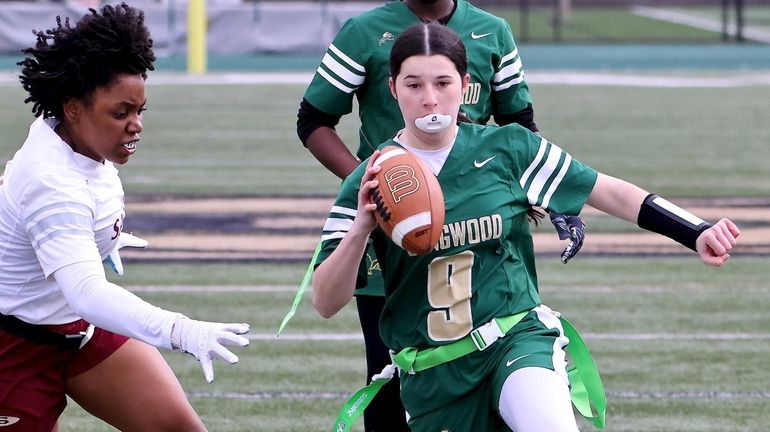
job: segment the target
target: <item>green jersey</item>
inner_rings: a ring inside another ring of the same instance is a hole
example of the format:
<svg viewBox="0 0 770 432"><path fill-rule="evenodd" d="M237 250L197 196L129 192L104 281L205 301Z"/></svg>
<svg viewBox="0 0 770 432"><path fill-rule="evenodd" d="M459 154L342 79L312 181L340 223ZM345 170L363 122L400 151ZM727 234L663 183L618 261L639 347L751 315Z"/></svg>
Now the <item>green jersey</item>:
<svg viewBox="0 0 770 432"><path fill-rule="evenodd" d="M391 138L404 127L402 115L388 87L390 50L396 37L408 27L421 21L402 1L393 1L348 20L339 31L324 56L304 96L309 103L325 113L342 116L351 112L353 95L357 95L361 124L357 156L363 160L381 143ZM474 121L485 125L492 115L516 113L526 108L531 102L529 91L523 76L522 63L509 26L506 21L477 8L463 0L457 0L456 10L446 25L458 33L466 46L470 84L464 96L461 108Z"/></svg>
<svg viewBox="0 0 770 432"><path fill-rule="evenodd" d="M501 127L461 124L455 141L437 177L443 191L446 210L442 237L432 252L422 256L412 256L392 242L379 227L370 235L385 281L386 304L381 319L381 335L387 346L397 351L406 347L424 348L441 345L457 340L492 319L531 309L541 303L538 292L532 239L526 210L533 204L561 214L578 214L593 188L597 173L545 139L518 125ZM358 189L366 166L364 161L344 182L324 228L319 263L329 256L351 225L356 213ZM358 285L366 284L366 265L361 265L359 270ZM399 145L392 140L382 145Z"/></svg>

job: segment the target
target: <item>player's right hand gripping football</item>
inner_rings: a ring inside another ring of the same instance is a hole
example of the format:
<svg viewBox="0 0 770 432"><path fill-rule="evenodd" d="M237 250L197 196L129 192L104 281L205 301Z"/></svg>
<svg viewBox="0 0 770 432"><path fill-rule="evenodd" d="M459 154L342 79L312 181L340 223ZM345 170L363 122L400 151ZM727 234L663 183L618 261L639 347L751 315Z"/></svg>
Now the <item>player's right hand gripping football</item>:
<svg viewBox="0 0 770 432"><path fill-rule="evenodd" d="M223 359L231 364L236 364L239 360L238 356L231 352L225 345L245 347L249 344L249 340L241 335L249 333L249 325L244 323L225 323L198 321L180 315L175 322L171 337L172 347L176 350L187 352L195 357L201 364L206 382L211 383L214 379L213 360L217 358Z"/></svg>
<svg viewBox="0 0 770 432"><path fill-rule="evenodd" d="M561 261L565 264L578 253L582 247L585 237L585 224L580 216L575 216L563 215L551 212L550 218L561 240L569 239L568 243L561 255Z"/></svg>
<svg viewBox="0 0 770 432"><path fill-rule="evenodd" d="M380 154L380 150L376 150L369 159L366 166L366 171L362 177L358 197L357 215L354 221L354 226L358 225L360 229L368 234L375 229L377 223L373 212L377 210L377 205L373 201L371 195L372 191L376 190L378 183L376 179L376 174L381 170L381 166L374 166L374 162Z"/></svg>

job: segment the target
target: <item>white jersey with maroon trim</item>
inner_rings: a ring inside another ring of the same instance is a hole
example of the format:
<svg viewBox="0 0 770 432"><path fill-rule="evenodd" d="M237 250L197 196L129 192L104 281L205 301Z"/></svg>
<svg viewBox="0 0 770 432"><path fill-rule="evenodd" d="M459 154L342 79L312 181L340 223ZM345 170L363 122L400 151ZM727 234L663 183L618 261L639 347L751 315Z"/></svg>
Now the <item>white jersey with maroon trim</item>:
<svg viewBox="0 0 770 432"><path fill-rule="evenodd" d="M124 193L117 169L108 161L101 163L74 152L54 131L59 120L38 118L30 127L28 138L22 147L6 165L0 188L0 313L15 316L25 321L37 324L64 324L80 319L67 302L52 276L55 271L67 265L87 261L101 261L114 249L124 221Z"/></svg>

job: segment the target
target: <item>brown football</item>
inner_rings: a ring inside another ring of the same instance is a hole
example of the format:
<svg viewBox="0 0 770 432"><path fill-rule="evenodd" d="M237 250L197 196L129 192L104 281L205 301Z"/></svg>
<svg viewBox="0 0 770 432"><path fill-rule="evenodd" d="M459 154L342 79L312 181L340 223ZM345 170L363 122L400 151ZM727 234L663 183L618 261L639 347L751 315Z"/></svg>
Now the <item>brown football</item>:
<svg viewBox="0 0 770 432"><path fill-rule="evenodd" d="M414 254L422 255L430 252L439 241L444 226L445 210L443 194L437 179L428 166L421 161L419 157L400 147L387 145L373 164L382 168L377 175L378 187L371 193L373 201L377 206L375 217L379 225L398 246Z"/></svg>

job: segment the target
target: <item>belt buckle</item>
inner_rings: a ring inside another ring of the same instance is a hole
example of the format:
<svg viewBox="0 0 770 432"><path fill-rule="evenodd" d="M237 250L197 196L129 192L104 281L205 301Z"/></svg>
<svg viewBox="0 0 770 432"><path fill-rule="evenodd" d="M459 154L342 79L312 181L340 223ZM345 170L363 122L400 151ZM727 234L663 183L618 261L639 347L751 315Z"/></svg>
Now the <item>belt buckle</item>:
<svg viewBox="0 0 770 432"><path fill-rule="evenodd" d="M478 351L483 351L494 343L498 339L504 336L504 334L497 323L496 319L493 319L470 333L471 339Z"/></svg>

